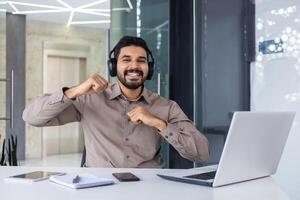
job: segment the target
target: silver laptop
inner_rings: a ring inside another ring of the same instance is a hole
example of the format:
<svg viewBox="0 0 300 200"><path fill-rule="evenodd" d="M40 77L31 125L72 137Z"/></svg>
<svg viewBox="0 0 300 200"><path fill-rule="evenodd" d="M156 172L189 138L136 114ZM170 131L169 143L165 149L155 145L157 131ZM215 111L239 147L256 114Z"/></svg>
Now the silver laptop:
<svg viewBox="0 0 300 200"><path fill-rule="evenodd" d="M223 151L218 165L195 168L184 170L180 170L173 172L158 174L157 175L165 179L208 186L216 187L258 178L269 176L275 173L281 157L288 135L290 131L295 114L294 112L235 112L233 116Z"/></svg>

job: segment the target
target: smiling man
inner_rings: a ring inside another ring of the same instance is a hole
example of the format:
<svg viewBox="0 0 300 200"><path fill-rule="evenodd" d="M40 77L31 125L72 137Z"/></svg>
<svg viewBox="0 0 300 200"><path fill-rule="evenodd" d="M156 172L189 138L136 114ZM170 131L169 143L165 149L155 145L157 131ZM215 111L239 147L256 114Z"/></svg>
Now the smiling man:
<svg viewBox="0 0 300 200"><path fill-rule="evenodd" d="M154 69L154 60L151 52L148 48L146 42L141 38L129 36L124 36L117 44L110 54L108 65L110 76L118 76L118 83L112 85L102 77L97 74L92 75L91 77L79 85L69 88L65 87L50 95L46 95L36 100L25 108L23 115L23 119L30 124L34 126L54 126L79 121L84 131L86 152L86 167L130 167L159 168L163 167L163 161L160 152L161 143L163 139L173 146L179 153L183 157L192 161L199 162L208 160L208 142L204 135L199 132L175 102L164 98L148 90L143 86L146 79L151 79Z"/></svg>

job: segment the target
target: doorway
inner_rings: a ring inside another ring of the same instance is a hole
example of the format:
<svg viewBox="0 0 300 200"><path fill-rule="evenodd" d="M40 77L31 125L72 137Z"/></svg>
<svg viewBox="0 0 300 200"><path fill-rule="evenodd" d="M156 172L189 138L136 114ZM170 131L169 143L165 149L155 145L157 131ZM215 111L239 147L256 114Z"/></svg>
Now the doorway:
<svg viewBox="0 0 300 200"><path fill-rule="evenodd" d="M44 69L43 90L44 94L48 93L52 93L64 87L69 87L80 84L81 82L85 80L86 74L86 59L87 58L56 55L46 55L44 63ZM49 127L42 127L42 156L45 157L50 155L65 154L76 153L80 153L83 151L84 141L82 128L80 126L79 122L74 122L66 125Z"/></svg>

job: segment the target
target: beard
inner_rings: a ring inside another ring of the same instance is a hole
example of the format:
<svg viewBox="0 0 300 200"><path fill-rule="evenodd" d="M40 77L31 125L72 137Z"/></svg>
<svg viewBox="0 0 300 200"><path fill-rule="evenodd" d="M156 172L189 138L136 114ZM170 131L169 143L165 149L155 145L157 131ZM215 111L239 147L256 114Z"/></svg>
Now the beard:
<svg viewBox="0 0 300 200"><path fill-rule="evenodd" d="M122 76L119 74L117 74L118 79L126 88L134 90L139 88L141 85L142 87L145 81L147 79L143 77L143 71L142 71L135 69L133 70L125 70L123 76ZM136 81L132 82L127 82L125 76L129 73L138 73L141 77L142 78L141 81L137 82Z"/></svg>

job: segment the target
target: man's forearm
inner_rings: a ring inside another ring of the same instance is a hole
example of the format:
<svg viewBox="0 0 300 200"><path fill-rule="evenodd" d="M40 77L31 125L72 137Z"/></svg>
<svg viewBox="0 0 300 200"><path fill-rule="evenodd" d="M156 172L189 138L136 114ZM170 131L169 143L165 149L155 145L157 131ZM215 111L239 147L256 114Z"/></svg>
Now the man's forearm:
<svg viewBox="0 0 300 200"><path fill-rule="evenodd" d="M73 121L79 121L80 116L77 110L72 105L73 101L64 97L63 91L60 88L60 90L50 95L45 95L37 99L33 102L26 106L22 116L24 121L25 121L32 125L37 126L43 126L58 125Z"/></svg>
<svg viewBox="0 0 300 200"><path fill-rule="evenodd" d="M78 92L77 91L77 87L73 87L69 88L64 91L64 95L68 98L74 100L79 96Z"/></svg>
<svg viewBox="0 0 300 200"><path fill-rule="evenodd" d="M181 156L192 161L197 162L203 162L207 161L209 157L208 142L207 138L200 132L194 126L191 122L187 121L183 121L181 122L177 122L173 124L172 123L168 123L167 127L161 132L160 133L179 153Z"/></svg>
<svg viewBox="0 0 300 200"><path fill-rule="evenodd" d="M156 128L161 132L162 131L166 128L167 125L166 122L160 119L157 119L154 126Z"/></svg>

